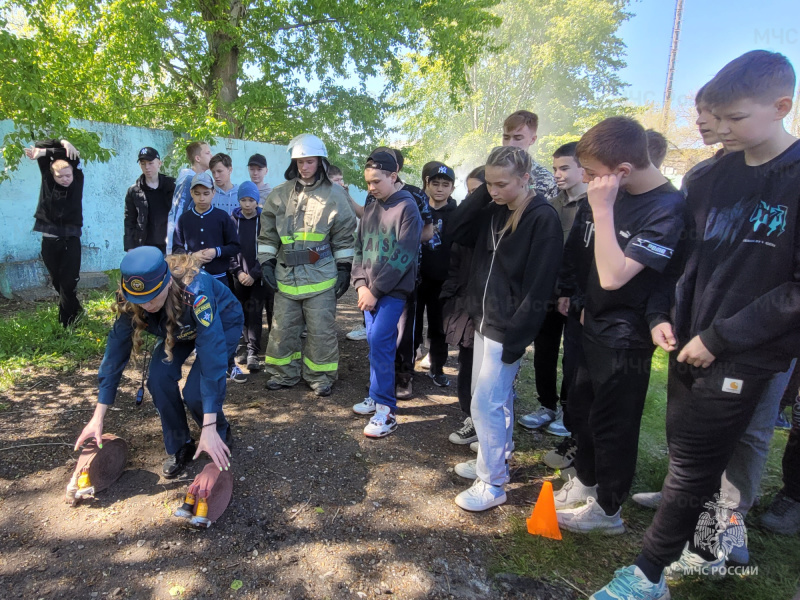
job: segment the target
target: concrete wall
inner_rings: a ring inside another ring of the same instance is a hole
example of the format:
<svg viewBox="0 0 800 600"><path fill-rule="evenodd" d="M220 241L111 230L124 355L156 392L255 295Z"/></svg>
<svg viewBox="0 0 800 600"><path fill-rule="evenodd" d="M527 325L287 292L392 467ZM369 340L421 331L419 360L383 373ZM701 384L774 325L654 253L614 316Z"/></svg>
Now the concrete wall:
<svg viewBox="0 0 800 600"><path fill-rule="evenodd" d="M82 241L82 271L103 271L117 268L123 256L123 231L124 199L127 189L141 174L136 158L139 149L144 146L155 147L164 157L175 138L170 132L87 121L74 121L73 126L100 133L102 146L116 149L117 153L108 163L91 163L84 165L85 183L83 204L84 222ZM46 272L40 258L41 235L32 231L40 184L40 176L36 162L23 158L23 162L9 180L0 184L0 221L3 225L0 241L0 293L8 297L13 292L46 284ZM233 164L232 181L238 183L249 179L246 162L249 156L257 152L266 156L269 168L266 180L272 187L284 181L283 174L290 160L285 147L257 142L232 139L218 139L211 152L224 152L232 156ZM12 129L12 121L0 121L0 140ZM363 203L365 193L351 186L350 193L356 201Z"/></svg>

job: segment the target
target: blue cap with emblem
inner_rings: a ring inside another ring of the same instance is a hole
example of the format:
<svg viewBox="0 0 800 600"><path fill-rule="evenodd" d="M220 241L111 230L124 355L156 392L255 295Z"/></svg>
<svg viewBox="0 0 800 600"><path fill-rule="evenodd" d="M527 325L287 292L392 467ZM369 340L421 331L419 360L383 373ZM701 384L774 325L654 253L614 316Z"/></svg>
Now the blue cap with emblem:
<svg viewBox="0 0 800 600"><path fill-rule="evenodd" d="M127 253L120 264L122 292L126 300L134 304L144 304L156 297L167 285L171 276L167 263L160 249L148 246L143 246L131 250Z"/></svg>

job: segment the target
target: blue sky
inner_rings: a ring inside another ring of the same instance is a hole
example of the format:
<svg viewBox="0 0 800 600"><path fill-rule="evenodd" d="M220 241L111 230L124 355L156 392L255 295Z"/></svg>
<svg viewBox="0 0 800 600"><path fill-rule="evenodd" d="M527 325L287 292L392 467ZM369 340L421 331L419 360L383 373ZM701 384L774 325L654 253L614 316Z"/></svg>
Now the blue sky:
<svg viewBox="0 0 800 600"><path fill-rule="evenodd" d="M800 71L800 5L797 0L685 0L680 43L673 86L673 105L681 96L692 95L727 62L745 52L759 48L784 53L793 64L796 71ZM629 10L636 15L622 26L619 33L627 47L626 58L627 66L621 73L622 79L631 85L625 93L635 104L653 101L660 105L663 99L674 17L675 0L635 0Z"/></svg>

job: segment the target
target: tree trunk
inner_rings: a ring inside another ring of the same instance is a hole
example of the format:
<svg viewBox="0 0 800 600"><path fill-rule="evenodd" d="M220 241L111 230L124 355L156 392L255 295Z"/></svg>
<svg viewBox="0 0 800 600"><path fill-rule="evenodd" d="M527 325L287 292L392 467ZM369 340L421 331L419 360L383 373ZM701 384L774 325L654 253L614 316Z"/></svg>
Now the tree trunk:
<svg viewBox="0 0 800 600"><path fill-rule="evenodd" d="M209 101L213 101L216 107L216 117L229 123L233 137L238 137L241 127L231 109L231 105L238 99L239 47L240 26L245 14L245 7L240 0L219 0L215 2L201 2L199 6L204 20L210 24L206 33L210 63L208 78L206 84L206 94Z"/></svg>

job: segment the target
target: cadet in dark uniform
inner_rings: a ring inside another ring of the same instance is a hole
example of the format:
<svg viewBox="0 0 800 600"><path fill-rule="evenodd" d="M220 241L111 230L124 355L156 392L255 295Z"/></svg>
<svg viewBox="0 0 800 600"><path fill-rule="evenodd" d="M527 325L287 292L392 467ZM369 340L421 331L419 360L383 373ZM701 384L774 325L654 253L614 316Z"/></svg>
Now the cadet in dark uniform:
<svg viewBox="0 0 800 600"><path fill-rule="evenodd" d="M159 338L152 353L148 381L148 388L161 418L165 448L170 457L163 465L163 475L167 478L177 477L191 461L205 451L221 470L230 467L231 432L222 410L226 389L226 372L229 359L233 356L242 330L244 319L240 305L228 287L201 269L198 260L188 255L172 255L165 258L157 247L144 246L129 251L120 266L122 276L118 293L117 318L108 336L105 355L99 370L99 396L94 415L78 437L75 448L90 438L101 439L105 412L114 401L121 376L133 348L138 352L143 342L142 334L145 330ZM179 386L182 365L196 348L196 357L185 383L182 398ZM195 445L188 426L184 404L201 430L199 442Z"/></svg>

